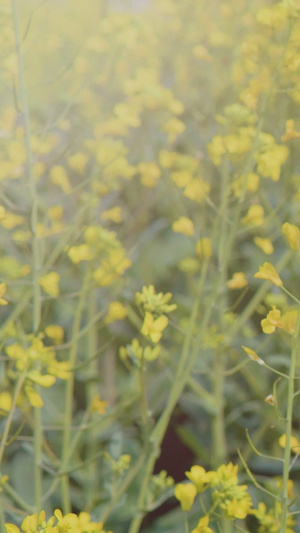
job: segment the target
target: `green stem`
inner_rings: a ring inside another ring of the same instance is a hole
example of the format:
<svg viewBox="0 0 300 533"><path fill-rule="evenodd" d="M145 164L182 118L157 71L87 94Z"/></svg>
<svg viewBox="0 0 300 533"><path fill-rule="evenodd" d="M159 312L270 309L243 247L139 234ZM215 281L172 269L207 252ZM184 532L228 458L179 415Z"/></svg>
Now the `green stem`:
<svg viewBox="0 0 300 533"><path fill-rule="evenodd" d="M71 438L72 410L75 376L74 372L71 372L66 384L65 402L64 427L62 449L61 471L68 471L69 453ZM76 338L79 332L81 321L86 299L86 294L90 278L89 271L88 269L85 276L80 296L75 313L72 331L72 339ZM64 513L69 513L71 510L71 505L69 485L69 476L66 474L62 476L62 505ZM69 358L70 367L73 369L76 364L78 342L74 342L71 346Z"/></svg>
<svg viewBox="0 0 300 533"><path fill-rule="evenodd" d="M171 417L173 411L184 388L189 379L192 370L199 351L199 347L202 341L204 332L209 322L218 291L219 285L216 283L205 311L201 325L197 336L194 340L194 334L201 298L202 292L205 282L208 269L208 261L204 261L194 303L191 313L189 326L186 334L180 359L178 364L176 373L166 406L154 428L150 436L149 440L153 447L148 456L148 460L145 466L143 479L141 484L140 495L138 501L137 512L130 525L129 533L138 533L145 513L145 505L149 483L157 457L159 453L160 446Z"/></svg>
<svg viewBox="0 0 300 533"><path fill-rule="evenodd" d="M20 37L19 24L16 0L12 0L12 7L18 64L20 95L24 118L25 140L27 159L27 171L31 200L31 217L32 247L32 276L33 298L33 321L32 325L33 333L37 332L39 328L41 316L41 291L39 283L40 267L39 247L37 231L38 219L38 199L35 180L33 173L33 161L31 147L31 132L30 117L25 79ZM42 428L41 411L39 407L34 410L35 468L35 504L36 512L39 513L41 509L42 477L41 462L42 432Z"/></svg>
<svg viewBox="0 0 300 533"><path fill-rule="evenodd" d="M299 346L300 322L300 305L299 307L296 328L293 337L293 341L290 368L290 372L288 382L287 414L286 417L286 443L284 453L283 479L282 498L282 505L281 522L280 533L285 533L287 524L288 506L288 486L290 465L291 451L292 424L293 414L294 392L294 383Z"/></svg>
<svg viewBox="0 0 300 533"><path fill-rule="evenodd" d="M1 492L0 497L0 531L3 532L5 531L5 519L3 505L3 495Z"/></svg>
<svg viewBox="0 0 300 533"><path fill-rule="evenodd" d="M188 515L187 511L185 511L184 514L184 519L185 529L185 533L189 533Z"/></svg>
<svg viewBox="0 0 300 533"><path fill-rule="evenodd" d="M149 431L148 422L148 407L147 394L145 374L146 371L144 358L142 357L139 369L138 370L139 393L140 397L140 410L143 440L146 445L148 438L148 429Z"/></svg>
<svg viewBox="0 0 300 533"><path fill-rule="evenodd" d="M14 413L18 397L22 388L25 378L25 374L22 374L19 378L16 385L13 398L12 405L7 418L0 446L0 466L2 463L3 456L5 449L10 429Z"/></svg>
<svg viewBox="0 0 300 533"><path fill-rule="evenodd" d="M88 367L91 376L97 376L99 371L98 358L94 358L93 356L97 351L97 331L96 324L93 320L97 314L97 303L95 291L90 291L88 298L89 305L88 314L87 344L88 348L86 361L90 361ZM86 491L86 504L87 508L91 508L97 491L97 477L95 474L95 462L91 462L87 468ZM88 430L87 448L86 457L89 458L96 456L98 451L97 438L98 429L92 423L91 426ZM93 379L88 382L86 389L86 404L87 414L93 400L99 393L99 387L98 383ZM95 418L93 413L88 414L92 422Z"/></svg>

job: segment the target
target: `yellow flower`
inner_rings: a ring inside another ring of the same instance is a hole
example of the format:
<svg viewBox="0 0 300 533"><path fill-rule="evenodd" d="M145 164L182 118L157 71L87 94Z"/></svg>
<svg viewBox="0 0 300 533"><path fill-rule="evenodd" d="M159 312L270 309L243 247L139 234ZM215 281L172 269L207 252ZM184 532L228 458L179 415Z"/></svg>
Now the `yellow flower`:
<svg viewBox="0 0 300 533"><path fill-rule="evenodd" d="M173 222L172 227L173 231L179 233L181 233L187 236L193 236L195 232L193 221L188 218L183 216L184 217L181 217L177 220Z"/></svg>
<svg viewBox="0 0 300 533"><path fill-rule="evenodd" d="M141 121L139 116L138 114L139 110L128 104L123 102L124 103L119 103L114 106L114 112L120 121L120 122L126 126L133 127L138 127L141 125Z"/></svg>
<svg viewBox="0 0 300 533"><path fill-rule="evenodd" d="M275 331L276 327L279 327L281 317L281 313L279 309L276 308L276 306L272 305L272 310L268 313L266 318L261 321L261 323L262 329L264 333L269 334L273 333Z"/></svg>
<svg viewBox="0 0 300 533"><path fill-rule="evenodd" d="M58 361L54 358L47 366L47 371L53 375L54 376L61 379L67 380L70 376L71 369L69 361Z"/></svg>
<svg viewBox="0 0 300 533"><path fill-rule="evenodd" d="M193 181L193 176L190 170L181 170L179 171L175 171L171 173L171 177L176 186L180 188L187 188L189 184Z"/></svg>
<svg viewBox="0 0 300 533"><path fill-rule="evenodd" d="M264 362L258 355L255 351L250 348L243 346L242 347L249 357L252 360L256 362L261 365L262 365L266 364Z"/></svg>
<svg viewBox="0 0 300 533"><path fill-rule="evenodd" d="M292 436L291 435L290 442L290 446L293 453L299 454L300 450L300 443L298 439L296 437ZM279 439L279 444L282 448L286 448L286 434L283 434Z"/></svg>
<svg viewBox="0 0 300 533"><path fill-rule="evenodd" d="M137 168L141 175L141 180L142 184L146 187L151 188L155 187L157 181L161 174L161 172L158 166L155 162L143 162L139 164Z"/></svg>
<svg viewBox="0 0 300 533"><path fill-rule="evenodd" d="M184 192L184 196L198 203L201 203L210 191L210 184L202 180L202 178L198 177L199 178L195 178L191 179L187 186L185 187Z"/></svg>
<svg viewBox="0 0 300 533"><path fill-rule="evenodd" d="M101 214L102 221L103 220L110 220L115 223L120 223L122 220L122 209L120 206L116 206L112 208L104 211Z"/></svg>
<svg viewBox="0 0 300 533"><path fill-rule="evenodd" d="M252 502L249 495L245 494L244 498L234 498L230 501L224 505L224 507L229 518L245 519L248 514L252 506Z"/></svg>
<svg viewBox="0 0 300 533"><path fill-rule="evenodd" d="M7 415L10 410L11 410L12 404L12 396L10 392L8 391L4 391L0 393L0 414L3 415Z"/></svg>
<svg viewBox="0 0 300 533"><path fill-rule="evenodd" d="M5 527L6 533L20 533L20 531L18 527L14 524L10 524L8 521L5 525Z"/></svg>
<svg viewBox="0 0 300 533"><path fill-rule="evenodd" d="M10 523L6 523L5 525L6 533L20 533L20 529L15 525Z"/></svg>
<svg viewBox="0 0 300 533"><path fill-rule="evenodd" d="M91 252L90 247L86 244L82 244L78 246L72 246L68 251L68 255L73 263L76 264L80 263L82 261L87 261L92 260L94 256Z"/></svg>
<svg viewBox="0 0 300 533"><path fill-rule="evenodd" d="M257 18L258 22L275 30L281 27L285 22L287 18L287 10L282 3L278 3L270 7L266 7L259 10L257 14Z"/></svg>
<svg viewBox="0 0 300 533"><path fill-rule="evenodd" d="M184 123L175 117L171 119L164 125L163 129L168 135L168 141L169 143L173 143L182 132L184 132L186 127Z"/></svg>
<svg viewBox="0 0 300 533"><path fill-rule="evenodd" d="M146 312L143 324L141 331L142 334L150 338L152 342L157 343L161 340L163 330L167 327L168 323L168 318L164 315L159 316L156 320L150 312Z"/></svg>
<svg viewBox="0 0 300 533"><path fill-rule="evenodd" d="M180 483L176 485L175 490L175 495L176 499L180 502L181 507L183 511L189 511L191 508L194 502L195 498L197 494L197 490L195 486L191 483L186 484Z"/></svg>
<svg viewBox="0 0 300 533"><path fill-rule="evenodd" d="M67 161L69 167L80 174L84 174L87 165L88 159L88 155L81 152L78 152L68 158Z"/></svg>
<svg viewBox="0 0 300 533"><path fill-rule="evenodd" d="M270 239L269 238L265 238L255 237L254 240L254 242L265 254L270 255L274 252L274 248L272 243Z"/></svg>
<svg viewBox="0 0 300 533"><path fill-rule="evenodd" d="M63 207L59 205L55 205L51 207L50 207L48 211L50 218L54 221L59 221L62 219L63 213Z"/></svg>
<svg viewBox="0 0 300 533"><path fill-rule="evenodd" d="M185 472L185 474L190 481L194 484L198 492L202 492L206 489L212 478L214 474L214 472L210 471L206 472L206 471L202 466L198 465L193 465L195 466L192 466L190 471Z"/></svg>
<svg viewBox="0 0 300 533"><path fill-rule="evenodd" d="M214 533L212 529L209 526L209 516L207 515L202 518L199 521L196 527L196 528L193 529L191 533Z"/></svg>
<svg viewBox="0 0 300 533"><path fill-rule="evenodd" d="M294 225L287 222L285 223L284 223L282 227L282 231L286 238L292 250L297 251L299 250L299 245L300 231L298 227Z"/></svg>
<svg viewBox="0 0 300 533"><path fill-rule="evenodd" d="M280 287L284 284L283 283L277 272L275 268L271 263L267 262L266 261L263 265L259 267L259 272L258 272L254 274L254 278L262 279L267 280L271 282L275 285L279 287Z"/></svg>
<svg viewBox="0 0 300 533"><path fill-rule="evenodd" d="M39 279L39 284L47 294L48 294L52 297L55 297L59 295L59 283L60 277L58 273L56 272L50 272L44 276Z"/></svg>
<svg viewBox="0 0 300 533"><path fill-rule="evenodd" d="M45 332L47 336L53 340L55 344L59 345L60 344L63 342L64 332L63 328L61 326L52 324L54 325L49 324L45 329Z"/></svg>
<svg viewBox="0 0 300 533"><path fill-rule="evenodd" d="M259 154L256 159L257 159L257 170L259 174L263 177L270 177L274 181L278 181L280 177L281 170L281 166L285 163L288 158L290 151L286 145L277 145L273 143L266 148L264 152Z"/></svg>
<svg viewBox="0 0 300 533"><path fill-rule="evenodd" d="M106 413L106 407L108 406L108 402L101 400L100 396L98 395L94 397L91 404L90 409L92 412L96 412L103 415L104 414Z"/></svg>
<svg viewBox="0 0 300 533"><path fill-rule="evenodd" d="M264 210L262 206L258 204L257 204L250 206L250 208L249 208L246 216L242 218L242 223L245 224L258 226L263 224L264 222Z"/></svg>
<svg viewBox="0 0 300 533"><path fill-rule="evenodd" d="M217 134L207 146L208 152L213 162L216 166L220 166L222 160L222 156L226 153L226 149L223 136L218 135Z"/></svg>
<svg viewBox="0 0 300 533"><path fill-rule="evenodd" d="M127 315L128 311L124 305L121 302L115 301L109 304L108 314L107 315L104 322L108 324L117 320L123 320Z"/></svg>
<svg viewBox="0 0 300 533"><path fill-rule="evenodd" d="M31 381L34 383L39 385L45 388L50 388L56 381L56 380L55 376L48 374L41 374L37 371L33 371L28 373L26 377Z"/></svg>
<svg viewBox="0 0 300 533"><path fill-rule="evenodd" d="M287 332L294 335L296 328L298 314L298 311L296 310L290 310L283 314L281 318L281 322L279 327Z"/></svg>
<svg viewBox="0 0 300 533"><path fill-rule="evenodd" d="M281 141L284 142L286 142L293 139L298 138L300 137L300 133L295 130L295 121L292 119L286 121L286 130L285 134L281 137Z"/></svg>
<svg viewBox="0 0 300 533"><path fill-rule="evenodd" d="M242 288L248 284L247 280L244 273L242 272L236 272L235 274L234 272L232 279L231 279L227 281L227 285L229 289L238 289Z"/></svg>
<svg viewBox="0 0 300 533"><path fill-rule="evenodd" d="M64 516L63 515L61 511L62 510L57 509L54 511L54 515L57 520L58 530L64 532L64 531L69 532L69 531L78 530L78 516L74 513L69 513Z"/></svg>
<svg viewBox="0 0 300 533"><path fill-rule="evenodd" d="M24 223L24 217L16 214L12 213L6 211L4 215L4 216L1 217L1 225L6 229L12 229L19 225L20 225Z"/></svg>
<svg viewBox="0 0 300 533"><path fill-rule="evenodd" d="M50 172L50 178L53 184L54 184L61 188L62 190L65 194L69 194L71 191L71 186L69 180L69 179L63 166L59 165L54 165L56 166L53 166Z"/></svg>
<svg viewBox="0 0 300 533"><path fill-rule="evenodd" d="M213 255L213 251L210 239L209 239L205 237L204 238L198 241L196 245L196 252L197 254L200 259L205 258L209 258Z"/></svg>
<svg viewBox="0 0 300 533"><path fill-rule="evenodd" d="M6 283L0 283L0 306L4 306L8 304L8 302L2 297L5 295L6 291Z"/></svg>

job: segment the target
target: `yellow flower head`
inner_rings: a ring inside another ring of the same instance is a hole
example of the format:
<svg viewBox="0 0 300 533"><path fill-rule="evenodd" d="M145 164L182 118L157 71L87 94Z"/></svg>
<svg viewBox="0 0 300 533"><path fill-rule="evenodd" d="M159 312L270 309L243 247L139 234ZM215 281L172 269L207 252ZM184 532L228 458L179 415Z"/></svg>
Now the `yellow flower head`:
<svg viewBox="0 0 300 533"><path fill-rule="evenodd" d="M59 283L60 277L58 273L56 272L50 272L44 276L39 279L39 284L43 289L46 293L53 297L54 297L58 296L59 292Z"/></svg>
<svg viewBox="0 0 300 533"><path fill-rule="evenodd" d="M195 466L192 466L190 471L186 472L185 473L185 474L188 478L194 484L197 489L198 492L202 492L206 489L212 478L214 474L214 472L210 471L207 472L202 466L198 465L193 465Z"/></svg>
<svg viewBox="0 0 300 533"><path fill-rule="evenodd" d="M227 281L227 285L229 289L239 289L245 287L248 283L244 273L242 272L236 272L231 279Z"/></svg>
<svg viewBox="0 0 300 533"><path fill-rule="evenodd" d="M140 172L141 176L140 178L142 183L145 187L152 188L156 185L157 181L161 174L161 172L158 166L155 162L143 162L138 165L138 171Z"/></svg>
<svg viewBox="0 0 300 533"><path fill-rule="evenodd" d="M126 308L121 302L115 301L116 302L111 302L109 305L108 313L104 321L108 324L117 320L122 320L126 317L128 312Z"/></svg>
<svg viewBox="0 0 300 533"><path fill-rule="evenodd" d="M55 344L60 344L63 342L64 332L63 328L61 326L53 324L49 324L45 329L45 332L47 336L53 340Z"/></svg>
<svg viewBox="0 0 300 533"><path fill-rule="evenodd" d="M181 217L177 220L173 222L172 227L173 231L179 233L181 233L187 236L193 236L195 232L193 221L188 218L183 216L184 217Z"/></svg>
<svg viewBox="0 0 300 533"><path fill-rule="evenodd" d="M150 338L152 342L157 343L161 340L163 330L167 327L168 323L168 319L165 315L161 315L156 320L151 313L147 312L146 311L143 325L141 331L142 334Z"/></svg>
<svg viewBox="0 0 300 533"><path fill-rule="evenodd" d="M255 237L254 240L254 242L265 254L270 255L274 252L274 248L272 243L270 239L268 238Z"/></svg>
<svg viewBox="0 0 300 533"><path fill-rule="evenodd" d="M0 283L0 306L3 306L8 304L8 302L2 297L5 295L6 291L6 284L4 283Z"/></svg>
<svg viewBox="0 0 300 533"><path fill-rule="evenodd" d="M12 395L9 391L4 391L0 393L0 415L7 415L11 409L13 400Z"/></svg>
<svg viewBox="0 0 300 533"><path fill-rule="evenodd" d="M255 278L267 280L271 282L275 285L279 287L280 287L284 284L283 283L277 272L275 268L271 263L267 262L266 261L263 265L259 267L259 272L255 273L254 276Z"/></svg>
<svg viewBox="0 0 300 533"><path fill-rule="evenodd" d="M77 264L83 261L88 261L92 259L93 259L93 255L88 244L82 244L78 246L72 246L68 251L68 255L73 263Z"/></svg>
<svg viewBox="0 0 300 533"><path fill-rule="evenodd" d="M286 121L286 130L285 134L281 137L281 141L283 142L287 142L290 140L300 137L300 133L295 129L295 121L292 119L290 119Z"/></svg>
<svg viewBox="0 0 300 533"><path fill-rule="evenodd" d="M256 205L251 205L248 211L246 216L242 218L242 223L244 224L258 226L263 224L264 222L264 210L262 206L258 204L254 204Z"/></svg>
<svg viewBox="0 0 300 533"><path fill-rule="evenodd" d="M298 227L294 225L287 222L285 223L284 223L282 227L282 231L286 239L292 250L297 251L299 251L299 245L300 231Z"/></svg>
<svg viewBox="0 0 300 533"><path fill-rule="evenodd" d="M209 516L207 515L202 518L199 521L196 527L196 528L193 529L191 533L213 533L213 531L209 526Z"/></svg>
<svg viewBox="0 0 300 533"><path fill-rule="evenodd" d="M275 331L276 327L279 327L281 317L281 313L279 309L276 308L276 306L272 305L272 310L268 313L266 318L261 321L261 324L263 332L267 334L273 333Z"/></svg>
<svg viewBox="0 0 300 533"><path fill-rule="evenodd" d="M176 485L175 490L175 495L176 499L180 502L181 507L183 511L189 511L191 508L194 502L195 498L197 494L197 490L194 484L190 483L186 484L180 483Z"/></svg>
<svg viewBox="0 0 300 533"><path fill-rule="evenodd" d="M54 184L61 188L62 190L65 194L69 194L71 191L71 186L66 172L63 166L59 165L54 165L56 166L53 166L50 172L50 178L53 184Z"/></svg>
<svg viewBox="0 0 300 533"><path fill-rule="evenodd" d="M276 327L282 329L288 333L293 335L295 333L298 316L298 310L292 310L288 311L282 315L279 309L272 305L272 310L268 314L266 318L261 321L261 325L264 332L268 334L275 332Z"/></svg>
<svg viewBox="0 0 300 533"><path fill-rule="evenodd" d="M296 437L292 436L291 435L290 442L290 446L293 453L298 454L300 453L300 443L298 439ZM279 444L282 448L286 448L287 443L286 440L286 434L283 434L279 439Z"/></svg>
<svg viewBox="0 0 300 533"><path fill-rule="evenodd" d="M122 209L120 206L116 206L112 208L104 211L103 211L101 215L102 220L109 220L115 223L120 223L122 220Z"/></svg>

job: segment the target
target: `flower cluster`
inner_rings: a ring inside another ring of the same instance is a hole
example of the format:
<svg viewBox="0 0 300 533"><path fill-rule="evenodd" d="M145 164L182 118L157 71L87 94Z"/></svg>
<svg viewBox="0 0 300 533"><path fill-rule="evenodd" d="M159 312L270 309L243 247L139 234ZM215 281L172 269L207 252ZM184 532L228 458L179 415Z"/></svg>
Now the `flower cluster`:
<svg viewBox="0 0 300 533"><path fill-rule="evenodd" d="M24 383L22 388L25 398L19 398L19 404L21 405L26 397L32 407L39 407L43 406L43 401L41 395L37 392L36 385L46 388L53 386L57 378L64 379L68 379L70 375L70 364L66 361L57 361L54 349L44 345L42 338L34 337L29 340L28 346L24 348L21 344L15 343L8 345L5 350L9 360L9 369L7 377L15 381L19 376L23 376ZM8 411L7 407L11 404L10 393L4 393L0 399L5 403L1 406L4 411Z"/></svg>
<svg viewBox="0 0 300 533"><path fill-rule="evenodd" d="M53 515L47 521L45 511L41 511L39 515L35 514L27 516L23 521L20 527L10 523L5 523L6 533L65 533L69 532L76 533L113 533L103 530L103 522L93 522L88 512L82 512L77 515L73 513L62 514L61 510L56 509Z"/></svg>
<svg viewBox="0 0 300 533"><path fill-rule="evenodd" d="M175 496L180 502L181 508L186 511L190 510L193 504L197 494L200 494L210 489L213 501L213 511L219 510L229 519L243 519L248 515L252 507L252 501L248 491L247 485L239 485L237 476L238 466L231 463L222 465L215 471L207 471L202 467L198 465L193 466L189 472L186 472L186 476L190 479L191 483L183 484L178 484L175 489ZM195 531L201 531L199 523ZM208 522L202 525L208 526Z"/></svg>

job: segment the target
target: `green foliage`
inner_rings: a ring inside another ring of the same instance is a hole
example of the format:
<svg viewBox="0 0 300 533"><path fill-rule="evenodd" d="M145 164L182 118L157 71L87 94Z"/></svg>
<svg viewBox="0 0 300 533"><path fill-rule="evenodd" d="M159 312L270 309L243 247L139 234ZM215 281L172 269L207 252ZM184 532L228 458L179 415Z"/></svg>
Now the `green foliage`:
<svg viewBox="0 0 300 533"><path fill-rule="evenodd" d="M299 358L300 304L298 290L300 218L299 140L300 64L300 0L215 0L152 0L141 2L102 0L2 0L0 8L0 59L2 83L0 91L0 313L0 530L9 533L92 533L185 532L200 533L246 531L293 533L299 529L299 484L297 477L300 439L296 409L299 393ZM176 486L169 471L156 472L155 465L177 406L185 416L177 434L194 455L194 464ZM167 500L178 506L151 524L143 519Z"/></svg>

